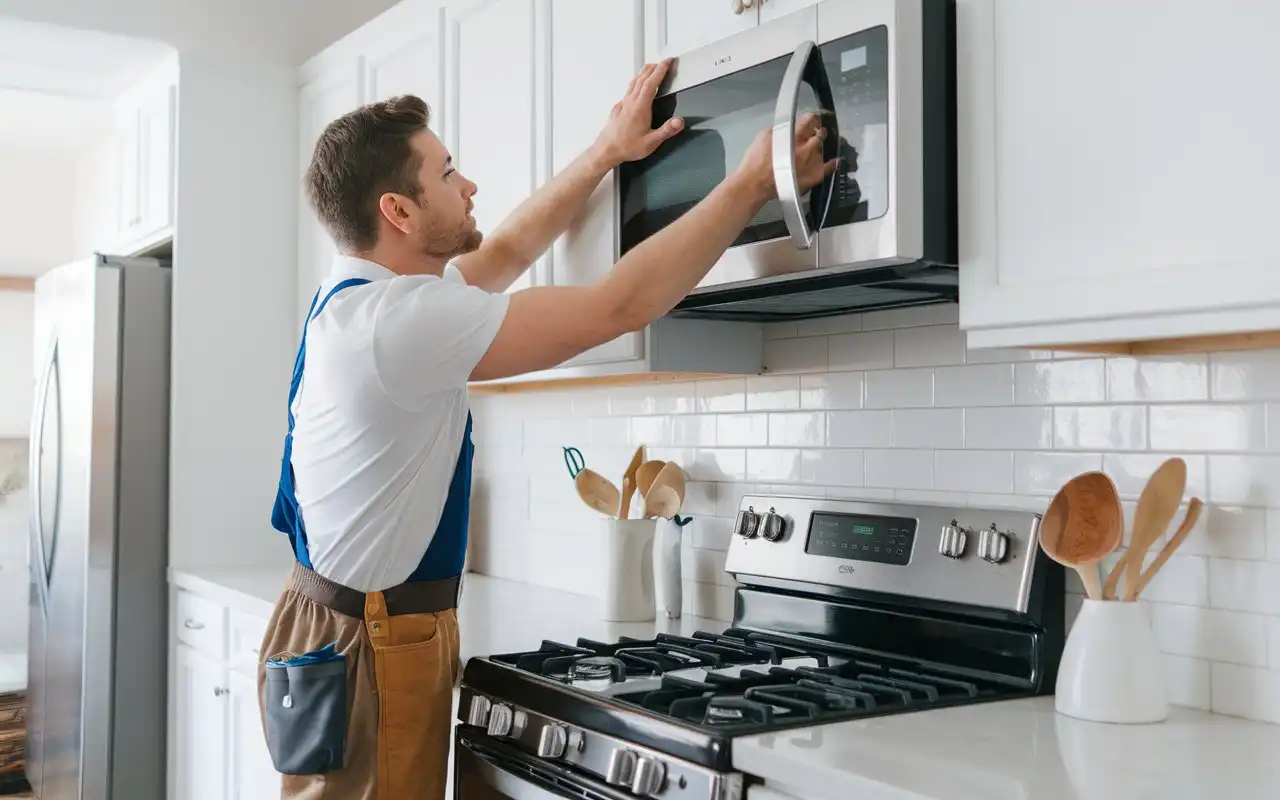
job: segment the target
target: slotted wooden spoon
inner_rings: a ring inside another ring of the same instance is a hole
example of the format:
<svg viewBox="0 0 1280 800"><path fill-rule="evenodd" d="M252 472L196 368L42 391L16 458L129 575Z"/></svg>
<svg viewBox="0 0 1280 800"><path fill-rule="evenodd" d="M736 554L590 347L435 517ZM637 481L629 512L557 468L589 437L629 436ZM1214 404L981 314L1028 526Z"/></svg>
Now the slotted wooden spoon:
<svg viewBox="0 0 1280 800"><path fill-rule="evenodd" d="M1041 547L1051 558L1067 567L1075 569L1080 576L1089 599L1098 600L1103 598L1095 566L1120 545L1123 531L1123 515L1115 485L1108 476L1100 472L1088 472L1071 479L1054 497L1042 520L1039 537Z"/></svg>

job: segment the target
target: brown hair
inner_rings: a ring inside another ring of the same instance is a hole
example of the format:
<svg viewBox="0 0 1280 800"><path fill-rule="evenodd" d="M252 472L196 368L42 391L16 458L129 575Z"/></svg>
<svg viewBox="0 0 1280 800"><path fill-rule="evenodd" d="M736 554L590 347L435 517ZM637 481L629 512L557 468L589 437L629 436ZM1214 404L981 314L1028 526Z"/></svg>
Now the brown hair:
<svg viewBox="0 0 1280 800"><path fill-rule="evenodd" d="M355 252L367 251L376 245L378 234L378 199L386 192L396 193L418 200L422 189L417 177L423 159L411 146L412 136L428 129L430 109L422 99L413 95L403 95L363 106L331 122L318 139L305 178L306 190L310 203L340 249Z"/></svg>

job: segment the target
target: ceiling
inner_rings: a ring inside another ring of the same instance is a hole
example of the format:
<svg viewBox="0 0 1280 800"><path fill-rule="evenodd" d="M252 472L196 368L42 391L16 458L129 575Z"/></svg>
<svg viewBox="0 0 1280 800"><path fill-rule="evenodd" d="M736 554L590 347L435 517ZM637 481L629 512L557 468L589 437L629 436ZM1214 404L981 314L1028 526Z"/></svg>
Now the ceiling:
<svg viewBox="0 0 1280 800"><path fill-rule="evenodd" d="M0 0L0 17L109 33L163 42L183 52L215 51L252 54L255 58L298 65L360 25L395 4L395 0L41 0ZM0 41L0 55L5 47Z"/></svg>

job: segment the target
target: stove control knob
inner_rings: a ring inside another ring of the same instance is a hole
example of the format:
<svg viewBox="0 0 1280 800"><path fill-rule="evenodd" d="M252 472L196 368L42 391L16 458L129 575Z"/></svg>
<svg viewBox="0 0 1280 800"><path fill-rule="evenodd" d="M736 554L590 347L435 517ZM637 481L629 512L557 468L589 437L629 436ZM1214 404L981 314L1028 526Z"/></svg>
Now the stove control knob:
<svg viewBox="0 0 1280 800"><path fill-rule="evenodd" d="M630 786L635 772L637 757L636 752L623 748L612 750L606 771L605 779L608 784L616 786Z"/></svg>
<svg viewBox="0 0 1280 800"><path fill-rule="evenodd" d="M557 724L549 724L541 729L537 750L537 755L542 758L559 758L564 755L567 745L568 735L565 727Z"/></svg>
<svg viewBox="0 0 1280 800"><path fill-rule="evenodd" d="M643 757L639 759L635 768L635 772L631 787L634 794L644 797L656 796L662 790L666 771L664 763L656 758Z"/></svg>
<svg viewBox="0 0 1280 800"><path fill-rule="evenodd" d="M487 731L488 735L494 737L506 737L511 733L515 716L511 706L499 703L492 706L488 722Z"/></svg>
<svg viewBox="0 0 1280 800"><path fill-rule="evenodd" d="M1000 564L1008 558L1011 534L999 531L996 525L992 524L990 528L982 532L979 544L979 555L985 560L993 564Z"/></svg>
<svg viewBox="0 0 1280 800"><path fill-rule="evenodd" d="M734 532L741 537L749 539L754 538L758 535L758 531L760 522L760 515L755 512L753 508L748 508L746 511L739 511L735 525Z"/></svg>
<svg viewBox="0 0 1280 800"><path fill-rule="evenodd" d="M939 543L939 553L949 558L958 559L963 557L967 544L968 532L953 519L950 524L943 527Z"/></svg>
<svg viewBox="0 0 1280 800"><path fill-rule="evenodd" d="M781 515L777 514L775 510L771 508L769 512L764 516L759 526L760 530L760 535L765 539L771 542L775 542L780 540L785 537L788 527L788 522L787 518Z"/></svg>
<svg viewBox="0 0 1280 800"><path fill-rule="evenodd" d="M490 700L480 695L475 695L472 699L469 708L467 724L472 726L483 727L487 725L491 706Z"/></svg>

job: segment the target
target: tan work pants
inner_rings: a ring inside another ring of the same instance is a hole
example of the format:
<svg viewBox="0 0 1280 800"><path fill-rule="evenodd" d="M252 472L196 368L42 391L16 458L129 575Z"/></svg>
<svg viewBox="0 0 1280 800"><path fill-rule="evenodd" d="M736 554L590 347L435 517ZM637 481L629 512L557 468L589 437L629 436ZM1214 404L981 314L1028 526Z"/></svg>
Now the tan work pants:
<svg viewBox="0 0 1280 800"><path fill-rule="evenodd" d="M457 678L459 638L456 610L389 615L383 592L366 593L362 620L334 610L299 591L299 581L315 585L328 582L298 564L277 604L260 649L265 661L259 667L259 700L263 703L267 658L283 654L300 655L333 643L346 660L347 733L341 769L314 775L284 775L282 797L309 800L337 798L344 800L444 800L452 724L452 688Z"/></svg>

